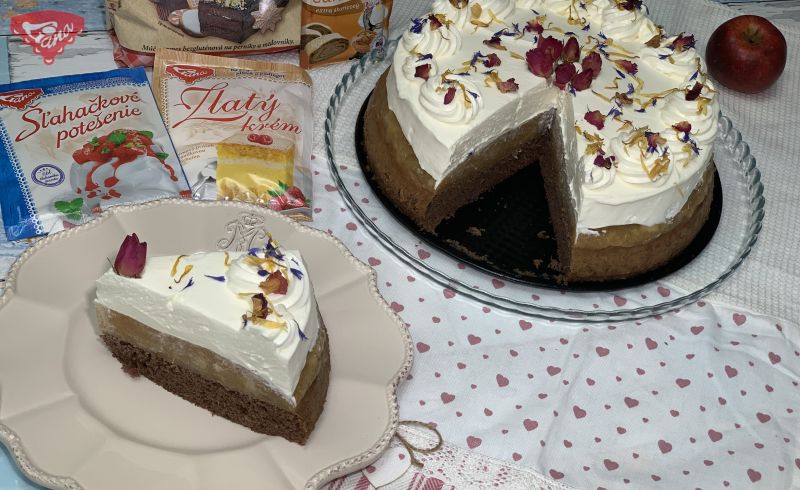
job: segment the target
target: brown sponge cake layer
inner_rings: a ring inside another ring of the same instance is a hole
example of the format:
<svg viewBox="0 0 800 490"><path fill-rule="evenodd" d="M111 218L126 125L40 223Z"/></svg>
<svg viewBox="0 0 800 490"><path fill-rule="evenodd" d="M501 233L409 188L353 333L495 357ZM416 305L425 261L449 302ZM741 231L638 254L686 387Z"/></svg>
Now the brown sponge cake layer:
<svg viewBox="0 0 800 490"><path fill-rule="evenodd" d="M160 334L162 342L169 342L169 349L149 349L131 342L126 333L132 329L155 332L150 328L131 318L97 305L102 340L127 373L134 377L143 376L176 395L219 416L263 434L280 436L290 441L305 444L324 406L329 380L330 362L327 333L321 320L316 344L310 352L295 393L297 405L293 407L261 382L257 385L252 374L211 351L168 335ZM199 357L206 359L201 363L209 369L207 373L197 373L198 363L191 368L177 356L168 353L181 352L188 362ZM212 371L227 375L213 380L207 375ZM243 389L231 389L238 383Z"/></svg>

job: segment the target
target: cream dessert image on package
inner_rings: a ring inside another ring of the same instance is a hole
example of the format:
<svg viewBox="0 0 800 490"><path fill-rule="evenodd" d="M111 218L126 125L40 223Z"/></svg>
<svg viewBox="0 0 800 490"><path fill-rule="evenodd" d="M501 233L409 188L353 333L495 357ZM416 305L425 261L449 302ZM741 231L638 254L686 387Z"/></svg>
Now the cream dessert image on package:
<svg viewBox="0 0 800 490"><path fill-rule="evenodd" d="M271 134L246 134L238 133L224 140L216 145L217 155L217 168L216 177L219 197L223 199L234 199L267 203L276 196L269 193L284 184L288 187L293 185L295 148L293 139Z"/></svg>
<svg viewBox="0 0 800 490"><path fill-rule="evenodd" d="M270 237L263 247L240 252L208 252L147 258L147 246L134 234L125 238L112 268L98 278L95 303L101 339L129 375L146 377L167 390L211 412L260 433L280 436L303 445L312 431L323 408L327 392L330 367L327 333L318 311L311 283L299 252L281 249Z"/></svg>
<svg viewBox="0 0 800 490"><path fill-rule="evenodd" d="M365 115L365 145L369 169L382 192L421 228L430 231L458 209L524 167L539 162L562 268L566 280L594 281L632 277L662 265L681 251L696 235L709 215L714 183L713 147L719 111L715 91L690 34L668 34L650 20L641 0L435 0L430 14L414 19L399 41L392 64L376 86Z"/></svg>

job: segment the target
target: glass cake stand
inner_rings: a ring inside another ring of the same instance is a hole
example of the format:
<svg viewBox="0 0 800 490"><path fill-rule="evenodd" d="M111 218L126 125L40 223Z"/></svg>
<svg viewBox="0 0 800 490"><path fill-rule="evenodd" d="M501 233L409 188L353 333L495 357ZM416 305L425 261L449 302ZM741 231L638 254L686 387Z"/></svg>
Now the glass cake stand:
<svg viewBox="0 0 800 490"><path fill-rule="evenodd" d="M360 60L343 77L331 97L324 126L324 140L331 173L344 200L366 230L391 253L406 264L443 287L444 296L460 295L510 312L543 318L584 322L602 322L628 320L665 313L696 301L714 290L734 272L749 254L758 239L764 213L763 187L760 173L747 145L727 117L721 116L714 148L715 162L724 197L719 222L712 238L696 257L681 268L657 280L633 286L604 290L576 290L552 288L508 279L468 264L438 249L384 206L364 175L356 151L356 128L362 106L371 93L378 79L390 64L397 39L387 44L386 59L380 60L373 54Z"/></svg>

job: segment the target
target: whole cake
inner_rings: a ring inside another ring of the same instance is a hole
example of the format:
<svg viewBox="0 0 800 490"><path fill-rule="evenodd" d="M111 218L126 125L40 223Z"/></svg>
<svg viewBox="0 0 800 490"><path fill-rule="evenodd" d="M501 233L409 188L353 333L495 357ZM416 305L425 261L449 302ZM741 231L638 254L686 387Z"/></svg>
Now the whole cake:
<svg viewBox="0 0 800 490"><path fill-rule="evenodd" d="M144 376L171 392L213 413L260 433L279 436L301 444L306 442L322 411L327 392L330 367L327 332L319 313L305 266L298 252L283 250L269 238L264 247L242 252L213 252L146 258L146 245L134 234L125 238L113 267L97 280L96 308L101 340L131 376Z"/></svg>
<svg viewBox="0 0 800 490"><path fill-rule="evenodd" d="M414 19L398 44L392 65L377 84L365 114L364 137L368 168L383 193L421 228L432 232L442 220L527 165L539 162L562 269L566 281L597 281L632 277L667 263L692 241L708 217L714 186L713 143L717 130L718 108L714 90L690 34L670 35L650 20L640 0L434 0L430 14Z"/></svg>

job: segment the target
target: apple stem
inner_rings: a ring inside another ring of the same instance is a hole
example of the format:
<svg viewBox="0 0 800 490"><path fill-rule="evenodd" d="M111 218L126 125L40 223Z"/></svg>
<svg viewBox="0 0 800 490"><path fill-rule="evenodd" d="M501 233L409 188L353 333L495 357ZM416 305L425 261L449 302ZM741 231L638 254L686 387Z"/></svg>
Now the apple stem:
<svg viewBox="0 0 800 490"><path fill-rule="evenodd" d="M748 28L744 31L743 36L746 41L751 44L760 44L762 36L758 27L752 26L748 26Z"/></svg>

